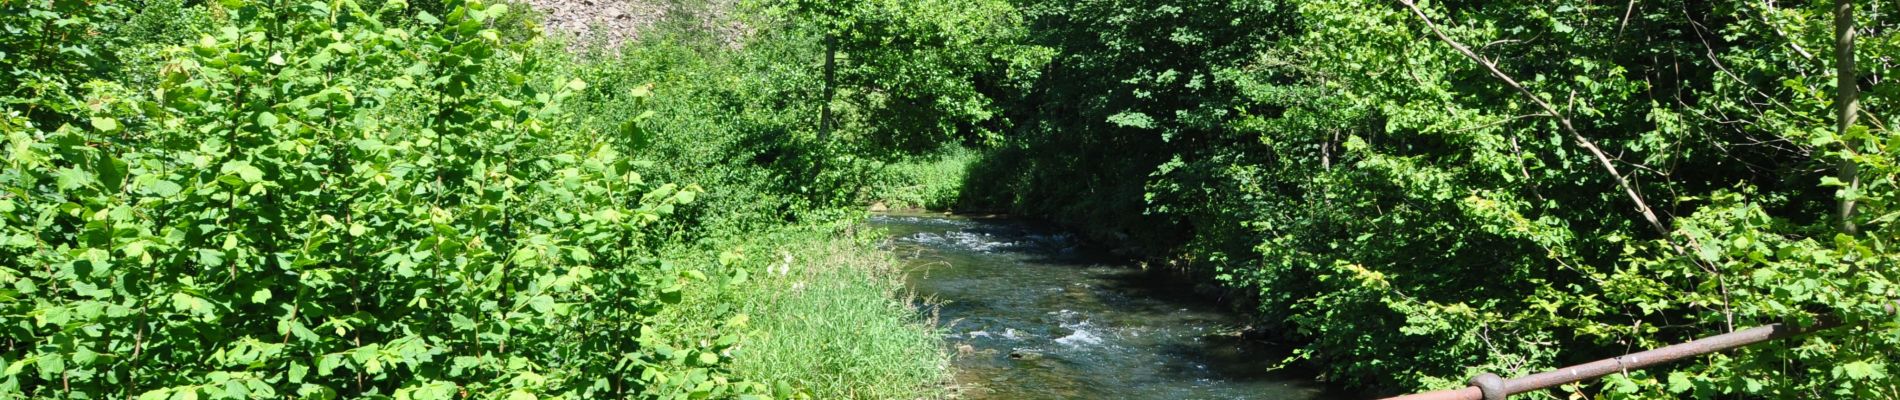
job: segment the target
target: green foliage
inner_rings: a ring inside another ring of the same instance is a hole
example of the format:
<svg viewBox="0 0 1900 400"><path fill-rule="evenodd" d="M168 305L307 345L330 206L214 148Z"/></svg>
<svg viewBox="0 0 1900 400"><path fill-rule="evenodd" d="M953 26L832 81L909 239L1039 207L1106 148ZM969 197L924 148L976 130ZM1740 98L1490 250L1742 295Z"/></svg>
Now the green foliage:
<svg viewBox="0 0 1900 400"><path fill-rule="evenodd" d="M43 0L0 3L0 79L6 166L0 173L0 358L0 398L534 398L919 397L942 377L940 343L896 295L887 262L865 258L810 269L828 271L793 301L780 302L783 280L761 279L770 257L746 257L730 247L831 248L817 242L840 241L862 251L869 244L828 234L862 216L852 204L893 153L869 117L853 117L845 141L825 143L814 136L816 71L803 62L822 52L807 31L771 24L738 42L712 41L691 32L664 32L624 50L577 57L541 40L532 14L518 6L470 1L193 1L99 2ZM931 38L928 54L956 59L850 74L855 85L916 80L938 114L981 115L986 104L971 80L994 67L984 49L960 46L1013 24L926 23L990 18L1008 8L961 8L945 2L930 19L906 20L905 34ZM809 330L794 318L825 315L877 324L872 330ZM762 231L796 231L786 245L755 238ZM973 124L933 113L910 124ZM822 360L826 368L791 367L790 359ZM893 52L881 64L907 61Z"/></svg>
<svg viewBox="0 0 1900 400"><path fill-rule="evenodd" d="M998 208L1056 219L1256 295L1257 310L1333 380L1378 392L1450 387L1483 370L1512 375L1765 323L1845 322L1845 328L1563 389L1603 397L1896 397L1894 318L1898 165L1895 9L1860 4L1863 126L1834 130L1833 18L1826 3L1425 3L1166 0L752 1L734 18L753 29L732 40L690 31L661 32L628 48L575 56L538 38L534 17L517 7L473 1L145 1L0 1L0 155L0 398L533 397L917 397L941 374L937 344L894 293L885 263L842 256L863 249L815 245L854 220L863 200L896 206ZM731 247L793 249L815 275L768 280L777 259ZM1851 199L1858 231L1843 231L1831 210ZM1658 213L1658 227L1639 215L1634 196ZM819 128L820 110L834 110L833 127ZM810 316L862 323L845 329ZM1446 42L1470 46L1479 63Z"/></svg>
<svg viewBox="0 0 1900 400"><path fill-rule="evenodd" d="M947 356L940 332L918 321L924 315L900 292L906 289L893 254L875 249L877 235L832 234L821 231L790 231L757 238L729 255L753 273L739 287L732 302L750 318L746 326L753 328L751 339L734 351L734 374L763 382L781 382L804 391L790 396L775 388L775 395L782 398L806 395L814 399L894 399L937 398L947 377Z"/></svg>
<svg viewBox="0 0 1900 400"><path fill-rule="evenodd" d="M1010 122L1001 116L995 100L1012 94L1039 72L1049 55L1047 49L1022 43L1025 31L1015 7L1005 0L961 1L937 0L879 0L859 1L779 0L762 2L768 14L822 48L834 49L838 54L836 82L848 129L855 134L844 139L848 148L864 156L929 152L949 143L985 143L995 141Z"/></svg>
<svg viewBox="0 0 1900 400"><path fill-rule="evenodd" d="M969 168L981 156L978 151L960 147L954 147L928 155L885 165L882 171L874 176L878 178L866 187L867 203L880 204L891 209L909 209L950 210L957 207L966 179Z"/></svg>
<svg viewBox="0 0 1900 400"><path fill-rule="evenodd" d="M1404 3L1385 1L1310 2L1153 0L1027 3L1033 38L1059 51L1052 68L1013 109L1023 114L1015 140L977 163L966 198L1081 225L1091 236L1126 243L1153 256L1179 258L1207 277L1256 292L1260 314L1302 345L1299 354L1345 384L1386 392L1462 386L1465 378L1485 370L1511 376L1766 323L1848 320L1845 328L1574 388L1607 397L1895 397L1887 360L1900 356L1894 317L1881 309L1896 299L1893 212L1894 81L1863 78L1865 123L1843 139L1833 131L1832 17L1828 5L1671 2L1639 5L1555 2L1420 4L1424 14L1451 39L1468 46L1569 118L1662 217L1661 232L1646 223L1615 178L1553 115L1436 36ZM1862 4L1862 77L1892 76L1893 10ZM1859 234L1839 233L1830 213L1838 199L1859 200ZM1834 174L1842 160L1860 166L1861 187L1848 189Z"/></svg>
<svg viewBox="0 0 1900 400"><path fill-rule="evenodd" d="M112 29L117 25L106 23L130 14L124 5L111 2L92 3L88 2L43 0L39 1L10 1L0 5L0 66L0 102L9 112L19 114L48 131L68 123L84 113L85 104L81 97L86 83L90 80L111 77L123 63L116 54L105 50L127 43Z"/></svg>
<svg viewBox="0 0 1900 400"><path fill-rule="evenodd" d="M288 6L233 0L210 6L217 28L190 44L166 49L151 96L108 81L89 83L84 106L52 93L74 93L68 86L53 86L4 119L7 147L0 199L0 313L7 314L0 393L8 397L160 398L393 397L400 398L701 397L764 389L722 377L729 339L676 343L650 328L650 317L677 300L682 287L706 281L704 272L658 259L655 227L701 196L702 188L647 181L619 139L567 129L575 117L563 107L588 84L543 67L524 44L504 44L489 24L509 12L505 6L456 2L446 14L406 13L400 2L369 11L348 0ZM28 114L45 105L86 124L40 125L59 119Z"/></svg>
<svg viewBox="0 0 1900 400"><path fill-rule="evenodd" d="M996 96L1014 95L1009 87L1036 73L1040 48L1020 44L1021 27L1013 8L1002 2L765 2L748 3L741 20L759 27L737 52L724 42L705 40L703 32L657 31L660 39L643 41L624 49L591 55L605 67L582 69L586 80L599 83L578 98L585 129L606 134L622 131L627 117L650 112L641 156L664 166L656 177L722 188L702 210L719 210L688 218L724 232L741 232L787 221L832 221L847 216L836 211L863 206L866 187L899 180L886 165L905 165L907 160L936 158L935 150L993 139L994 132L1006 124L997 113ZM819 120L825 83L822 65L829 34L839 37L837 126L831 137L821 137ZM641 111L622 100L635 92L659 94ZM933 195L948 198L946 189Z"/></svg>

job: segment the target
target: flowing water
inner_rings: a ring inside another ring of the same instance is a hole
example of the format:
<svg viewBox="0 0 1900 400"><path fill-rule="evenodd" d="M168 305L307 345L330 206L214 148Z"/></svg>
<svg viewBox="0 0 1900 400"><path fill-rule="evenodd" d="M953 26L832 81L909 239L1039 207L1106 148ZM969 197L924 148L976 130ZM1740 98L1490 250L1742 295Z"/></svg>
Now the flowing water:
<svg viewBox="0 0 1900 400"><path fill-rule="evenodd" d="M936 215L873 215L870 224L889 233L888 246L910 265L909 285L920 295L940 301L939 318L955 357L957 396L972 399L1312 399L1336 397L1306 376L1270 370L1287 352L1234 334L1244 321L1217 306L1134 266L1081 249L1070 236L1011 221L937 216Z"/></svg>

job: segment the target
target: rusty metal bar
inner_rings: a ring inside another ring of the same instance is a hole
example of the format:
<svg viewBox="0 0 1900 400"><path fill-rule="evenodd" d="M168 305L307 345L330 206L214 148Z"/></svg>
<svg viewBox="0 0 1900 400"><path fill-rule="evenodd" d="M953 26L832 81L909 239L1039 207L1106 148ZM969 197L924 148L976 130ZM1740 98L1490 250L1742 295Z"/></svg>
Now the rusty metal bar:
<svg viewBox="0 0 1900 400"><path fill-rule="evenodd" d="M1389 398L1385 400L1484 400L1480 388L1468 386L1460 389L1445 390L1405 395Z"/></svg>
<svg viewBox="0 0 1900 400"><path fill-rule="evenodd" d="M1505 381L1505 390L1510 394L1518 394L1599 377L1615 373L1667 363L1711 353L1720 352L1758 343L1785 338L1805 333L1833 328L1828 325L1818 325L1805 329L1783 324L1771 324L1636 353L1512 379Z"/></svg>
<svg viewBox="0 0 1900 400"><path fill-rule="evenodd" d="M1610 374L1662 364L1711 353L1725 351L1754 344L1834 328L1838 324L1819 324L1805 329L1783 324L1771 324L1704 338L1613 358L1600 360L1502 381L1502 397L1601 377ZM1475 385L1459 389L1429 392L1393 397L1387 400L1489 400L1481 388Z"/></svg>
<svg viewBox="0 0 1900 400"><path fill-rule="evenodd" d="M1601 377L1607 375L1681 360L1706 354L1724 351L1759 343L1835 328L1843 325L1837 322L1825 321L1813 326L1801 328L1785 324L1771 324L1699 339L1688 342L1510 379L1500 379L1489 373L1473 377L1471 385L1463 388L1412 394L1389 398L1385 400L1503 400L1508 396ZM1885 307L1888 314L1897 312L1894 303Z"/></svg>

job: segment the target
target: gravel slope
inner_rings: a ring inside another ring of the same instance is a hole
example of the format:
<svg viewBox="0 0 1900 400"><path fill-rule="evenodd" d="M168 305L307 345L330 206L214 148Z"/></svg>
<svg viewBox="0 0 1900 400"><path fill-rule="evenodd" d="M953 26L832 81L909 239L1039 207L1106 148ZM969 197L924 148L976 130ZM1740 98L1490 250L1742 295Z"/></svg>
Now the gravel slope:
<svg viewBox="0 0 1900 400"><path fill-rule="evenodd" d="M734 10L738 0L519 0L544 14L544 26L548 34L575 37L575 45L601 45L612 48L637 39L662 21L670 18L683 19L700 29L711 33L727 46L737 47L750 30L746 25L736 20Z"/></svg>
<svg viewBox="0 0 1900 400"><path fill-rule="evenodd" d="M667 7L659 1L651 0L522 0L545 15L544 26L550 34L578 36L580 43L598 43L613 47L637 38L640 33L645 31L666 16Z"/></svg>

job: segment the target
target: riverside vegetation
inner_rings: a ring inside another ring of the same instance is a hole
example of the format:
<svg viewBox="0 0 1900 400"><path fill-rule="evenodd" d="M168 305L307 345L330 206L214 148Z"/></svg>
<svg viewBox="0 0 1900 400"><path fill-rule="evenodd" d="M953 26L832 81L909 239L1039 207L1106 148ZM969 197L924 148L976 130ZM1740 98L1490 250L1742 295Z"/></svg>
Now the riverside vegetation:
<svg viewBox="0 0 1900 400"><path fill-rule="evenodd" d="M899 290L889 259L853 230L861 184L899 148L863 140L893 105L840 106L820 137L822 30L795 23L819 4L749 3L736 16L753 29L739 45L693 29L705 4L671 4L681 11L635 42L607 49L541 35L535 11L516 3L469 0L187 1L0 1L0 129L6 137L0 195L0 398L397 398L916 398L933 396L946 373L940 340ZM949 3L888 2L865 12L926 18L970 18L990 12ZM959 70L918 61L900 68L941 72L918 95L957 89ZM864 23L900 27L905 34L948 35L934 19ZM959 40L923 44L911 55L970 54ZM851 83L882 72L851 69L835 76ZM851 105L857 90L835 90Z"/></svg>
<svg viewBox="0 0 1900 400"><path fill-rule="evenodd" d="M1766 323L1841 321L1843 328L1548 391L1561 398L1900 398L1900 321L1884 308L1900 297L1896 149L1900 10L1885 2L1517 2L1109 0L672 1L639 39L608 48L542 34L536 11L518 3L469 0L0 1L0 338L0 398L937 398L948 375L942 343L859 224L864 204L1002 211L1052 220L1237 293L1250 314L1328 382L1378 395L1456 386L1479 371L1513 375Z"/></svg>
<svg viewBox="0 0 1900 400"><path fill-rule="evenodd" d="M1297 346L1295 358L1345 386L1382 394L1455 387L1483 371L1509 377L1769 323L1845 322L1842 328L1546 391L1556 398L1900 398L1900 319L1885 309L1900 297L1895 151L1900 151L1900 80L1900 7L1880 1L1661 1L1657 2L1348 0L1301 2L1261 0L1024 1L1019 2L1035 42L1056 54L1028 91L1008 92L1004 114L1016 128L969 172L961 202L1060 220L1095 238L1115 241L1246 295L1267 332Z"/></svg>

